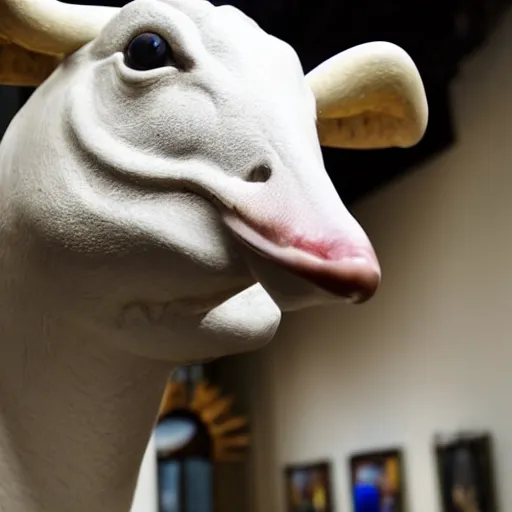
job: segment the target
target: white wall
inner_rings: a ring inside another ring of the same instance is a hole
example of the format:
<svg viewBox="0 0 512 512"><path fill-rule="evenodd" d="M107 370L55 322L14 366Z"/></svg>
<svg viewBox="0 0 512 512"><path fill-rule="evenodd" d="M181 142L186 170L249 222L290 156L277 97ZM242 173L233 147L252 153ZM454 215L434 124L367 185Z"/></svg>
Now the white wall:
<svg viewBox="0 0 512 512"><path fill-rule="evenodd" d="M455 148L359 205L355 212L374 243L383 268L383 286L374 300L365 305L319 309L287 316L276 339L262 352L225 360L221 366L225 385L238 390L239 400L249 404L252 420L254 453L251 462L250 500L252 512L284 512L282 466L288 463L327 457L334 461L335 496L339 511L351 511L346 458L354 451L399 445L404 448L407 474L407 503L409 512L438 512L440 508L431 444L433 433L475 428L491 430L495 440L496 468L500 510L512 511L512 403L512 74L512 13L509 14L488 46L466 62L454 90L455 111L460 139Z"/></svg>

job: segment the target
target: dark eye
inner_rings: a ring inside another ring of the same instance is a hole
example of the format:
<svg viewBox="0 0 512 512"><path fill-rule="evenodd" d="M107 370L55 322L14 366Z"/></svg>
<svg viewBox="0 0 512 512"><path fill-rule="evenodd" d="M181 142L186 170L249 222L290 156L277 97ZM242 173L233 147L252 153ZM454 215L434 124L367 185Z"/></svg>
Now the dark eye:
<svg viewBox="0 0 512 512"><path fill-rule="evenodd" d="M154 33L144 33L135 37L129 44L125 51L125 62L127 66L137 70L149 70L175 64L171 48L167 42L160 36Z"/></svg>

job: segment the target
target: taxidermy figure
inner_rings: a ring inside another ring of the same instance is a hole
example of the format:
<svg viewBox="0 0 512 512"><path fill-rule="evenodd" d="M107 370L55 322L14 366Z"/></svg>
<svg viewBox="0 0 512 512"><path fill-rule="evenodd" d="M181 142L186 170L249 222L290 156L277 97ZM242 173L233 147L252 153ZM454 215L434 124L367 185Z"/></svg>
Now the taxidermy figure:
<svg viewBox="0 0 512 512"><path fill-rule="evenodd" d="M0 0L0 79L7 84L41 85L13 120L0 145L0 510L7 512L128 512L139 468L155 420L165 383L173 367L255 349L272 339L282 312L337 300L359 303L373 296L380 279L379 264L366 234L344 207L324 168L320 145L351 148L408 147L420 141L428 119L422 80L408 55L392 44L376 43L360 46L333 57L304 77L298 57L288 45L269 35L234 7L215 7L204 0L136 0L121 9L66 5L53 0Z"/></svg>

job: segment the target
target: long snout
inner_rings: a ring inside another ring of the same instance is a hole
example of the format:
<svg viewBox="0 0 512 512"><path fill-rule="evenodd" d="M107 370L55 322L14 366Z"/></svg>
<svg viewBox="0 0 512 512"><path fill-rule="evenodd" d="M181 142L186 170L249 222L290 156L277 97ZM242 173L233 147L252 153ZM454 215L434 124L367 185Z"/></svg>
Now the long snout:
<svg viewBox="0 0 512 512"><path fill-rule="evenodd" d="M253 251L287 271L307 281L328 293L355 303L365 302L375 294L380 282L380 267L374 251L368 239L364 239L359 233L352 240L349 234L333 227L331 232L322 226L323 235L318 239L314 232L288 235L285 242L279 242L282 236L281 227L277 223L270 231L267 226L259 226L238 214L229 213L224 216L225 223L236 236ZM349 219L350 228L357 230L361 229L354 220Z"/></svg>
<svg viewBox="0 0 512 512"><path fill-rule="evenodd" d="M267 182L254 184L246 183L244 198L223 214L224 221L229 230L252 251L274 265L332 296L339 297L354 303L362 303L374 295L380 283L380 267L372 245L363 229L342 203L325 170L318 166L309 173L310 180L306 181L308 175L282 171L274 173ZM275 280L269 284L275 289L280 276L274 273L271 277L263 276L262 282ZM307 293L302 286L301 293Z"/></svg>

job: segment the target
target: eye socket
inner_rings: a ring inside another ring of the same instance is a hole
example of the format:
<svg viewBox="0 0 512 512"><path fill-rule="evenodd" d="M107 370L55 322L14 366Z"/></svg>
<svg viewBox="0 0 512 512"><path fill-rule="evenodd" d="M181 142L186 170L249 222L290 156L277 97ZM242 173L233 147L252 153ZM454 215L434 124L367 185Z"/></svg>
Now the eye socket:
<svg viewBox="0 0 512 512"><path fill-rule="evenodd" d="M149 70L176 64L173 53L168 43L162 37L155 33L143 33L135 37L128 45L124 53L126 65L136 70Z"/></svg>

